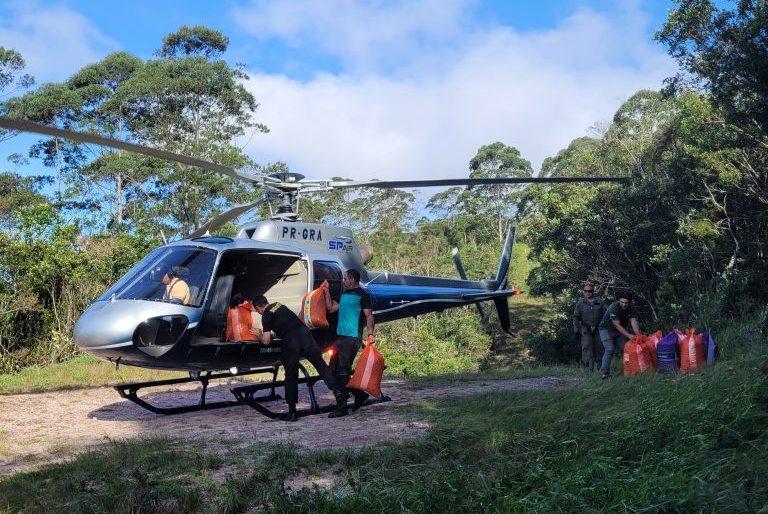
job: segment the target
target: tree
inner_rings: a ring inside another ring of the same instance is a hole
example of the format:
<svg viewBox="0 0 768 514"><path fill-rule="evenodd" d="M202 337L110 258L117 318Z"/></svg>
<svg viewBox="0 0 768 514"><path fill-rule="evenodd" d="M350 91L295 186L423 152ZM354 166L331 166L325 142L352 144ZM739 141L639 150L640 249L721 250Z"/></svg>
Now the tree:
<svg viewBox="0 0 768 514"><path fill-rule="evenodd" d="M670 54L677 59L687 76L679 74L670 80L671 89L678 91L691 84L702 86L712 95L712 100L726 115L726 119L764 141L768 127L768 33L765 28L768 21L768 2L752 0L739 0L734 7L727 7L709 0L676 0L678 7L671 11L664 26L656 35L656 39L667 46Z"/></svg>
<svg viewBox="0 0 768 514"><path fill-rule="evenodd" d="M0 115L5 115L4 102L6 99L31 86L35 83L31 75L23 73L26 64L20 53L14 50L0 46ZM8 139L14 135L11 131L0 129L0 142Z"/></svg>
<svg viewBox="0 0 768 514"><path fill-rule="evenodd" d="M473 224L479 229L491 222L490 226L495 228L494 233L498 241L504 240L512 216L521 197L522 185L495 185L491 186L466 187L453 187L432 196L426 206L434 213L454 218L458 215L475 217ZM522 158L520 152L516 148L507 146L500 142L496 142L481 147L469 163L469 178L493 178L532 177L532 168L530 162ZM459 225L465 225L459 219Z"/></svg>
<svg viewBox="0 0 768 514"><path fill-rule="evenodd" d="M232 141L249 129L266 132L266 127L251 121L258 104L241 83L246 77L239 67L232 67L218 57L226 50L227 38L219 32L201 27L183 28L166 37L158 58L146 62L123 52L115 53L78 71L64 83L48 84L8 103L8 109L15 116L74 130L89 131L124 141L157 147L238 167L253 164ZM120 231L127 220L135 231L187 234L228 203L242 201L252 197L251 191L235 180L202 170L120 151L98 149L49 137L32 146L31 156L43 158L46 165L56 168L57 176L70 186L63 196L79 199L71 206L95 210L109 204L108 227Z"/></svg>
<svg viewBox="0 0 768 514"><path fill-rule="evenodd" d="M239 67L232 67L222 60L210 60L226 49L226 38L218 32L199 28L189 29L183 27L179 32L169 35L159 53L162 58L149 61L119 88L116 97L134 121L134 131L142 140L168 150L237 167L253 165L233 142L234 138L245 134L246 129L266 132L266 126L252 122L252 117L258 106L253 97L242 84L247 77ZM191 232L226 203L243 201L253 195L242 184L232 179L174 163L167 163L154 179L154 193L158 199L158 206L151 211L154 223L170 222L183 233Z"/></svg>
<svg viewBox="0 0 768 514"><path fill-rule="evenodd" d="M203 26L198 25L193 27L183 26L176 32L170 34L163 38L163 46L157 53L160 57L169 58L175 58L180 56L201 55L207 58L211 58L218 57L226 51L230 40L220 32Z"/></svg>

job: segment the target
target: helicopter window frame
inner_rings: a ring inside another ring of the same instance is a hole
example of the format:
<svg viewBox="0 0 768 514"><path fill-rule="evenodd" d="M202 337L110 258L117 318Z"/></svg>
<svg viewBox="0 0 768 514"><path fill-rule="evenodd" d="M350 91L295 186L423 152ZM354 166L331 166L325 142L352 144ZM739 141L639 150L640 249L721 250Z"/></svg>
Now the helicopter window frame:
<svg viewBox="0 0 768 514"><path fill-rule="evenodd" d="M175 252L187 250L196 251L201 255L208 254L213 259L208 263L207 274L204 280L199 281L200 285L191 286L197 289L195 296L190 298L190 304L181 304L186 307L201 308L204 304L210 288L211 280L220 258L220 252L214 249L198 245L173 245L159 247L155 249L142 259L119 280L95 301L108 301L112 299L121 300L133 300L156 301L168 303L177 303L171 301L149 298L126 298L122 296L141 281L146 279L147 275L153 272L152 268L158 267L158 262ZM158 285L158 290L162 290L165 286Z"/></svg>
<svg viewBox="0 0 768 514"><path fill-rule="evenodd" d="M337 301L339 300L343 289L342 280L344 271L340 264L335 261L318 259L312 262L312 290L316 289L319 287L323 280L328 280L331 298ZM333 271L333 276L329 273L323 273L321 277L318 277L317 269L316 266L321 266Z"/></svg>
<svg viewBox="0 0 768 514"><path fill-rule="evenodd" d="M211 288L220 274L220 267L221 263L230 253L253 254L257 254L263 256L273 256L283 258L292 259L294 264L298 262L302 263L302 273L300 274L303 278L302 283L302 298L307 292L311 282L312 272L310 262L306 255L296 252L284 251L268 249L246 248L230 248L220 252L216 266L215 271L211 276ZM296 306L291 309L298 313L300 306L300 301ZM206 301L204 307L208 309L208 302ZM286 279L285 276L282 279L283 283ZM268 293L271 288L263 293Z"/></svg>

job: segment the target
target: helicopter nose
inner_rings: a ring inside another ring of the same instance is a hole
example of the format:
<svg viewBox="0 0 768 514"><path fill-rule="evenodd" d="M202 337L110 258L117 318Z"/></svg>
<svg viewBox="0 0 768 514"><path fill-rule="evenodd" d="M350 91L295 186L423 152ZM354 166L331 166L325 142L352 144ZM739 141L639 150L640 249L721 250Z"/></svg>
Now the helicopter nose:
<svg viewBox="0 0 768 514"><path fill-rule="evenodd" d="M132 345L132 335L138 324L142 321L122 301L113 302L105 301L92 304L80 317L74 329L74 339L77 345L85 350L98 350L115 348Z"/></svg>
<svg viewBox="0 0 768 514"><path fill-rule="evenodd" d="M152 301L128 300L94 302L82 315L74 328L74 338L77 345L86 351L107 350L135 345L147 353L153 354L160 351L149 349L159 344L166 352L191 325L188 321L197 317L199 309L186 306Z"/></svg>

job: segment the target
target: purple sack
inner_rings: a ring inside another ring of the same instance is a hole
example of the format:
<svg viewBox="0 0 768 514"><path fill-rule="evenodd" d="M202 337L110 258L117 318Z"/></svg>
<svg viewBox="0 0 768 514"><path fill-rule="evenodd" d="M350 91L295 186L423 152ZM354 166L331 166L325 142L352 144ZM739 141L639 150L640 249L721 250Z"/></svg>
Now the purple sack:
<svg viewBox="0 0 768 514"><path fill-rule="evenodd" d="M658 362L658 373L679 373L679 346L677 334L673 331L672 331L661 339L657 344Z"/></svg>
<svg viewBox="0 0 768 514"><path fill-rule="evenodd" d="M713 365L716 357L717 348L716 344L713 338L709 332L703 332L702 335L702 339L706 347L706 365Z"/></svg>

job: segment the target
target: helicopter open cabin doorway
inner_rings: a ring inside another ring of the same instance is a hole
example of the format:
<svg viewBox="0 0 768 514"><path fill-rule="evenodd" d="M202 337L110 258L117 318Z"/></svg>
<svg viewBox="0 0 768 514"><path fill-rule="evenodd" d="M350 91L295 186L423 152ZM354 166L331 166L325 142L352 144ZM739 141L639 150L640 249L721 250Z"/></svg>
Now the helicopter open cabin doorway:
<svg viewBox="0 0 768 514"><path fill-rule="evenodd" d="M271 302L280 302L298 314L300 310L302 299L308 290L309 278L307 262L298 255L277 252L243 249L227 250L222 254L214 277L209 299L206 303L200 325L192 342L194 346L238 343L245 344L254 341L226 341L227 312L232 298L239 294L248 300L263 294ZM261 328L260 316L254 312L255 327Z"/></svg>

